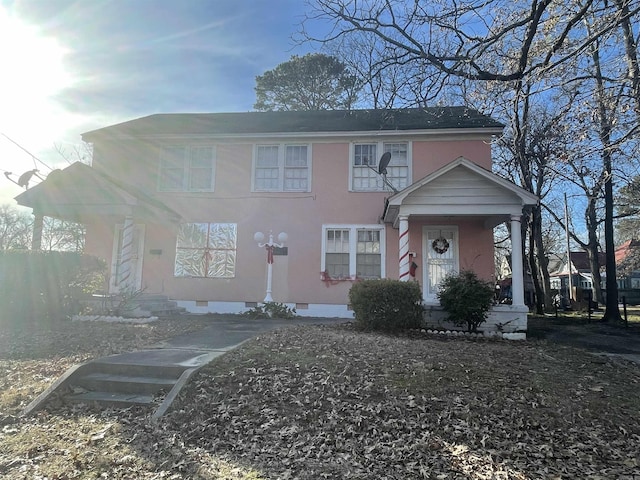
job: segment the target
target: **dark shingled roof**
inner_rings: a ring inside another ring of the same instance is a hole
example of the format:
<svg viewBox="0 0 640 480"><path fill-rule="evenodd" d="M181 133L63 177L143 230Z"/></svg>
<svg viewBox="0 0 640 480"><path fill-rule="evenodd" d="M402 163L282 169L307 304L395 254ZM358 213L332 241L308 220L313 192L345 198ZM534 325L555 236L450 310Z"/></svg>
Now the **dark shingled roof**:
<svg viewBox="0 0 640 480"><path fill-rule="evenodd" d="M245 134L345 132L368 131L401 131L405 130L486 128L501 129L504 125L489 117L473 109L458 106L402 109L364 110L246 112L238 113L193 113L155 114L85 133L83 139L89 141L99 136L137 136L171 134L177 135L186 134Z"/></svg>

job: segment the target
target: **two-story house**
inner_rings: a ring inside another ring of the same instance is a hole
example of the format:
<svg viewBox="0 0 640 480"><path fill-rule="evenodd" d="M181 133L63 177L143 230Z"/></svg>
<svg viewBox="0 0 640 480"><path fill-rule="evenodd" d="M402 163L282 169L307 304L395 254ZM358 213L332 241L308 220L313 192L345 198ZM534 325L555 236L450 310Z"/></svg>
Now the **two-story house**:
<svg viewBox="0 0 640 480"><path fill-rule="evenodd" d="M494 277L493 226L509 221L515 246L520 244L520 220L523 205L536 203L536 197L491 172L491 140L502 131L503 125L473 110L461 107L423 109L189 114L157 114L85 133L82 138L93 145L93 165L76 164L51 174L44 182L16 197L20 204L32 207L37 219L48 216L78 220L87 225L86 252L108 260L111 293L127 288L165 294L192 312L241 312L266 298L296 307L299 315L349 317L348 292L354 280L373 278L393 278L420 282L431 321L438 317L437 290L446 273L471 268L486 280ZM498 306L504 310L492 322L508 324L514 330L526 328L526 310L523 299L521 254L517 248L513 256L513 305ZM272 232L275 248L265 247Z"/></svg>

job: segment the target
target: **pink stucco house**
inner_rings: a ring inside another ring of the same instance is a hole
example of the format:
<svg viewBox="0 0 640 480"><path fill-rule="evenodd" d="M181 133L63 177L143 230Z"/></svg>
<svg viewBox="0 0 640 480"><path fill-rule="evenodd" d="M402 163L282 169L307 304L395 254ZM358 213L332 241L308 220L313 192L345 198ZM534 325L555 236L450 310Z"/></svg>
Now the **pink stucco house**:
<svg viewBox="0 0 640 480"><path fill-rule="evenodd" d="M437 323L442 316L436 297L439 281L449 272L471 268L486 280L494 277L493 227L508 221L516 244L520 244L520 220L523 206L536 203L536 197L491 172L491 140L504 126L472 109L458 107L426 109L188 114L157 114L85 133L82 138L93 145L92 167L78 163L50 174L46 181L16 197L20 204L32 207L36 219L48 216L79 220L87 225L86 251L108 260L111 294L125 288L166 295L191 312L241 312L268 298L295 307L300 316L351 317L347 294L353 282L362 278L394 278L421 283L429 322ZM521 253L515 248L513 258L513 305L497 306L486 328L499 328L514 331L526 329L526 308L523 301ZM386 175L380 173L379 159L387 152ZM265 248L270 232L278 246Z"/></svg>

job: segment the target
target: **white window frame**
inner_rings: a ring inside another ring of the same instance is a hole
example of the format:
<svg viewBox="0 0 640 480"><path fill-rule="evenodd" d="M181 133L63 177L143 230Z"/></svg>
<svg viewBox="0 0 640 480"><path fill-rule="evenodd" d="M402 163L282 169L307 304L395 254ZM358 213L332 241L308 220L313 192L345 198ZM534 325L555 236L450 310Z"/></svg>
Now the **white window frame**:
<svg viewBox="0 0 640 480"><path fill-rule="evenodd" d="M321 272L326 272L327 230L349 230L349 278L341 278L337 280L355 280L357 277L357 232L363 230L375 230L380 232L380 257L381 265L380 278L386 278L386 230L383 225L375 224L327 224L322 226L321 261Z"/></svg>
<svg viewBox="0 0 640 480"><path fill-rule="evenodd" d="M161 148L158 170L157 187L158 192L213 192L215 187L217 156L216 145L196 145L174 144L172 145L163 145ZM163 187L163 173L165 169L163 165L166 150L173 148L182 148L184 152L182 166L182 186L178 188L167 188ZM203 168L194 166L191 164L193 157L191 152L203 148L207 148L211 149L211 185L207 188L190 188L192 177L197 178L197 174L191 175L194 169Z"/></svg>
<svg viewBox="0 0 640 480"><path fill-rule="evenodd" d="M312 144L293 142L285 142L283 143L263 143L255 144L253 150L253 156L251 176L251 184L252 192L310 192L312 179ZM305 147L307 152L307 187L303 189L285 189L285 172L287 168L296 169L301 169L305 167L287 167L285 163L287 147ZM277 187L268 189L264 188L259 188L256 181L257 161L258 151L260 147L277 147L278 151L278 183Z"/></svg>
<svg viewBox="0 0 640 480"><path fill-rule="evenodd" d="M354 141L350 143L349 164L349 191L354 192L373 192L388 191L391 189L384 184L381 175L377 183L377 187L367 189L361 188L355 189L354 182L355 155L356 145L376 145L376 158L374 160L375 164L370 166L377 171L379 160L383 153L386 144L405 144L407 147L407 185L397 190L400 190L412 184L412 142L405 140L389 140L385 141L369 140L364 139L360 141Z"/></svg>

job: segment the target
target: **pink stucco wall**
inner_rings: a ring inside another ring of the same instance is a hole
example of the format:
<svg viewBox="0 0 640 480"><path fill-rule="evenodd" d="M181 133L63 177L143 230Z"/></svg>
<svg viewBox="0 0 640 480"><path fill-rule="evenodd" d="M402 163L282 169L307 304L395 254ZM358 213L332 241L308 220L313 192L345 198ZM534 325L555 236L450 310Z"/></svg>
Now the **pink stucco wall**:
<svg viewBox="0 0 640 480"><path fill-rule="evenodd" d="M312 188L311 192L281 193L251 192L252 155L254 142L217 143L215 192L202 193L157 193L158 148L153 142L139 141L102 142L94 146L94 166L137 187L160 200L182 215L185 222L236 223L238 235L236 273L235 278L223 279L177 278L173 276L177 226L146 223L142 284L148 293L163 293L174 299L185 300L242 302L261 301L265 293L265 251L259 248L253 238L256 231L279 233L284 230L288 235L288 256L276 256L274 265L273 296L275 301L297 303L346 304L350 281L328 286L320 280L322 225L327 224L380 224L387 192L349 192L349 140L333 142L326 140L312 142ZM490 169L490 146L485 140L457 138L442 140L427 138L412 143L412 181L417 180L461 156ZM461 267L470 266L487 279L493 274L493 244L492 231L483 228L480 221L472 218L451 218L446 223L459 225ZM106 224L95 223L88 227L87 251L102 256L110 261L113 234L112 223ZM398 231L387 224L385 228L386 244L386 277L398 278ZM411 221L410 249L421 253L422 221Z"/></svg>

